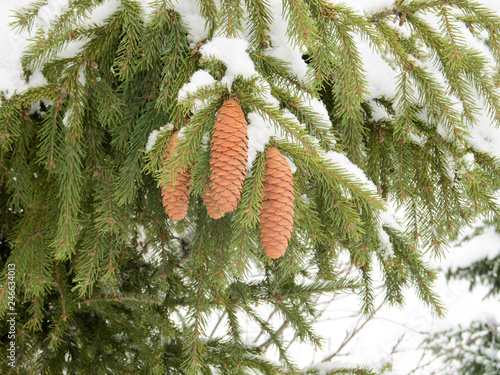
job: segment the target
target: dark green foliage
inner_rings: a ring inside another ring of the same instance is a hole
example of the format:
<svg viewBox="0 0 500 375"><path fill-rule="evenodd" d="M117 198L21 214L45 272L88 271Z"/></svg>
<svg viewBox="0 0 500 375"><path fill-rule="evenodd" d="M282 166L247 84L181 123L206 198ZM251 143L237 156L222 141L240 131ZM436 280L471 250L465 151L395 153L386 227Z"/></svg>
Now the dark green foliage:
<svg viewBox="0 0 500 375"><path fill-rule="evenodd" d="M487 58L464 44L462 22L488 32L489 47L496 59L500 54L500 18L468 1L406 1L367 18L344 6L320 0L283 0L283 15L288 22L287 35L293 44L306 49L310 75L302 80L294 74L289 62L272 56L267 49L275 43L268 34L274 17L269 2L261 0L196 1L206 22L207 39L192 41L183 18L168 0L156 0L146 12L136 0L119 0L119 6L103 23L83 26L78 22L91 14L101 0L74 0L46 32L33 30L42 1L16 14L15 28L32 30L35 35L22 60L27 77L40 68L49 83L3 99L0 109L0 266L5 272L0 281L1 374L248 374L319 373L317 369L302 370L291 356L279 329L266 320L259 305L268 308L302 341L319 348L322 342L312 323L320 315L314 303L320 294L359 293L364 314L373 313L375 267L381 267L387 301L397 305L403 304L405 287L414 287L419 297L439 316L444 310L432 287L436 272L427 265L424 252L431 248L438 256L452 237L477 217L498 210L493 198L500 179L498 160L471 147L464 137L479 108L474 98L480 95L492 120L499 121L500 101ZM259 242L259 219L266 154L259 151L244 182L240 204L235 212L213 221L207 214L202 198L209 179L210 136L218 109L229 97L237 98L245 114L258 115L277 131L269 142L294 163L295 216L293 232L285 256L273 262L264 253ZM257 73L254 77L237 76L228 88L222 79L229 67L215 57L205 57L199 49L216 36L240 37L248 33L248 53ZM358 35L387 59L399 77L395 97L367 99L367 82L357 40ZM163 209L159 185L172 183L190 167L192 174L190 204L186 220L172 222ZM6 273L10 263L16 266L17 369L6 362L9 299ZM217 80L179 97L179 91L200 68ZM402 228L380 220L389 203L406 215ZM161 166L163 153L174 130L181 131L175 154ZM269 345L252 344L245 341L246 324L262 333ZM350 257L354 277L348 279L336 270L341 253ZM85 43L74 56L60 59L57 54L74 41ZM326 374L374 374L369 368L330 369ZM411 29L411 37L400 35L393 23L394 16ZM375 185L375 190L351 173L357 165ZM425 23L425 12L432 12L441 20L438 30ZM270 344L277 349L281 362L266 360L265 351ZM317 113L309 99L324 102L329 117ZM387 109L387 118L374 120L373 104ZM445 78L444 84L435 78L426 64L434 64ZM151 150L146 149L151 132L161 130ZM463 112L455 108L448 94L453 93L463 105ZM474 154L473 165L466 163L466 154ZM415 143L414 134L426 139ZM34 102L41 108L30 111Z"/></svg>

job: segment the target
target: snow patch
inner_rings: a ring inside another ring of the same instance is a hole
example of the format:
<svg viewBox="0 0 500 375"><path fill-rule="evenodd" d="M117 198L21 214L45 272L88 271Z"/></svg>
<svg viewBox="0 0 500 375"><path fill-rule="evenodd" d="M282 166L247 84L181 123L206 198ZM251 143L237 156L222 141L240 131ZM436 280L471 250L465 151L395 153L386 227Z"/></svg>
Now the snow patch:
<svg viewBox="0 0 500 375"><path fill-rule="evenodd" d="M289 158L286 155L285 158L291 170L292 174L296 172L297 168L293 161Z"/></svg>
<svg viewBox="0 0 500 375"><path fill-rule="evenodd" d="M413 132L411 132L410 131L409 136L412 141L413 142L421 146L422 146L426 143L427 139L427 138L417 134Z"/></svg>
<svg viewBox="0 0 500 375"><path fill-rule="evenodd" d="M345 155L334 151L329 151L324 155L326 159L330 161L337 166L344 169L357 180L366 188L374 192L377 192L377 188L372 181L368 179L364 172L357 166L350 161Z"/></svg>
<svg viewBox="0 0 500 375"><path fill-rule="evenodd" d="M38 14L38 18L36 22L36 26L43 29L45 32L49 32L51 22L55 21L57 19L67 10L69 1L67 0L48 0L46 4L40 8Z"/></svg>
<svg viewBox="0 0 500 375"><path fill-rule="evenodd" d="M116 11L120 5L120 2L117 0L107 0L96 7L93 11L89 19L83 20L82 26L90 26L94 24L100 25Z"/></svg>
<svg viewBox="0 0 500 375"><path fill-rule="evenodd" d="M194 0L178 0L173 6L174 10L178 12L181 16L183 21L186 25L190 32L188 38L194 45L201 40L207 38L208 32L205 27L206 21L204 17L200 14L198 2Z"/></svg>
<svg viewBox="0 0 500 375"><path fill-rule="evenodd" d="M72 120L73 114L73 107L69 107L64 116L62 121L63 125L67 128L71 127L71 125L70 121Z"/></svg>
<svg viewBox="0 0 500 375"><path fill-rule="evenodd" d="M469 240L465 241L454 246L452 251L441 264L444 268L454 270L454 269L467 267L480 260L486 258L490 260L500 255L500 233L496 232L494 227L487 225L481 234L473 237Z"/></svg>
<svg viewBox="0 0 500 375"><path fill-rule="evenodd" d="M84 48L88 41L86 40L81 40L77 41L73 41L67 44L67 46L61 51L57 54L57 59L72 58L78 54Z"/></svg>
<svg viewBox="0 0 500 375"><path fill-rule="evenodd" d="M372 101L369 102L372 110L371 116L374 121L378 121L387 119L391 118L384 106L372 100Z"/></svg>
<svg viewBox="0 0 500 375"><path fill-rule="evenodd" d="M250 112L247 114L248 124L248 132L249 142L247 170L250 170L258 152L263 152L271 137L278 139L281 139L280 134L276 132L275 126L256 112Z"/></svg>
<svg viewBox="0 0 500 375"><path fill-rule="evenodd" d="M500 145L500 128L492 124L492 120L483 113L478 117L478 121L476 125L467 129L470 134L465 136L467 141L472 147L478 151L486 153L500 159L500 148L497 146Z"/></svg>
<svg viewBox="0 0 500 375"><path fill-rule="evenodd" d="M271 12L274 18L270 28L269 35L271 39L272 46L266 52L272 56L280 59L289 64L291 72L301 81L305 81L308 70L308 67L302 57L303 52L298 47L294 47L290 42L286 34L288 25L288 21L282 16L284 14L281 1L274 0L269 2Z"/></svg>
<svg viewBox="0 0 500 375"><path fill-rule="evenodd" d="M159 130L154 130L150 133L145 149L146 147L146 152L152 151L151 150L152 148L156 142L158 136L160 132Z"/></svg>
<svg viewBox="0 0 500 375"><path fill-rule="evenodd" d="M387 233L381 226L378 231L378 236L380 244L379 248L384 259L387 259L393 256L394 256L393 246L390 240L390 237L388 233Z"/></svg>
<svg viewBox="0 0 500 375"><path fill-rule="evenodd" d="M195 92L199 89L208 86L213 85L216 81L211 74L204 70L197 70L191 77L189 82L184 84L179 92L178 96L178 100L181 101L187 98L191 94Z"/></svg>
<svg viewBox="0 0 500 375"><path fill-rule="evenodd" d="M365 94L368 99L383 97L390 99L396 97L397 79L397 75L396 71L392 69L388 62L391 58L388 53L381 55L379 51L374 52L374 47L372 47L366 42L356 35L355 39L363 65L364 71L366 77L367 89L369 93Z"/></svg>
<svg viewBox="0 0 500 375"><path fill-rule="evenodd" d="M348 5L354 9L358 10L360 12L367 14L375 13L384 9L392 9L394 5L394 0L357 0L351 3L350 1ZM336 4L336 2L330 1L332 3Z"/></svg>
<svg viewBox="0 0 500 375"><path fill-rule="evenodd" d="M163 126L159 129L157 130L153 130L150 134L145 148L146 152L150 152L154 146L156 142L158 137L165 132L173 130L173 124L169 123L169 124Z"/></svg>
<svg viewBox="0 0 500 375"><path fill-rule="evenodd" d="M226 73L221 82L230 90L235 78L240 75L244 78L250 78L258 74L250 57L246 51L248 47L248 43L245 39L236 38L216 37L202 46L200 49L202 56L207 59L210 58L215 58L222 61L226 66Z"/></svg>

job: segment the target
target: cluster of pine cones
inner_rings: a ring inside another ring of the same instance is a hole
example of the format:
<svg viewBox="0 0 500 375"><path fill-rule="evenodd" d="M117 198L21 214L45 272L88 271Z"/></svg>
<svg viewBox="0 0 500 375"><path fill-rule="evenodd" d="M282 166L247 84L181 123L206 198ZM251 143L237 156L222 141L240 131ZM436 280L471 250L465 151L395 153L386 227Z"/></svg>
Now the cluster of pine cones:
<svg viewBox="0 0 500 375"><path fill-rule="evenodd" d="M205 190L203 199L209 216L214 219L219 219L227 213L234 211L239 203L244 180L246 176L246 167L248 160L248 138L247 123L243 112L237 101L233 99L229 99L224 102L217 115L212 134L210 148L210 182ZM264 179L263 198L260 215L260 236L262 246L268 256L273 259L279 258L284 254L291 236L294 211L294 199L293 178L291 170L284 156L273 145L267 148ZM174 220L181 220L185 218L188 208L190 192L190 169L183 172L179 170L179 180L167 186L161 185L163 205L170 218ZM177 137L178 133L174 131L163 155L163 166L169 157L175 157L175 148L178 143Z"/></svg>

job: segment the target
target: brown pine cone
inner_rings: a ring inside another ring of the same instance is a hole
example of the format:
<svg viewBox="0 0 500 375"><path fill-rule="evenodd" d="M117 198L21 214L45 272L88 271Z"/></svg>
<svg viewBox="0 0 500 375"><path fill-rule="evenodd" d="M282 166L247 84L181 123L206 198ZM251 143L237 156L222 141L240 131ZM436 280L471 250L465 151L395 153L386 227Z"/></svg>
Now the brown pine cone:
<svg viewBox="0 0 500 375"><path fill-rule="evenodd" d="M162 201L166 212L170 218L177 221L184 219L187 213L190 195L190 189L189 185L190 177L190 171L189 169L181 173L180 168L178 170L178 180L175 184L171 184L167 186L161 184L162 196L163 197ZM172 136L165 150L162 160L162 169L163 169L167 159L170 157L174 157L174 152L175 148L178 143L177 137L179 132L175 131Z"/></svg>
<svg viewBox="0 0 500 375"><path fill-rule="evenodd" d="M291 233L293 225L294 207L294 198L293 177L292 172L284 156L274 147L269 147L266 155L263 194L263 200L260 215L260 237L262 246L268 256L273 259L281 257L285 252L291 237Z"/></svg>
<svg viewBox="0 0 500 375"><path fill-rule="evenodd" d="M233 99L228 99L223 104L217 115L212 135L210 149L210 184L204 195L204 201L209 217L216 219L220 218L225 214L235 210L239 202L244 181L246 174L246 167L248 160L248 140L247 123L242 110L237 101Z"/></svg>

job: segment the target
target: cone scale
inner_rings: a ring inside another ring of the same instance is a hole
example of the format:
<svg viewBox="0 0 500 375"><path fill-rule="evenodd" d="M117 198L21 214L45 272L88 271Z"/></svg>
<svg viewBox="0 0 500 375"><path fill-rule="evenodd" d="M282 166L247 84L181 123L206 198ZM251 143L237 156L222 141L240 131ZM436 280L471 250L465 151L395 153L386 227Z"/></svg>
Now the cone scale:
<svg viewBox="0 0 500 375"><path fill-rule="evenodd" d="M223 104L217 115L212 135L210 149L210 182L204 196L204 201L208 214L211 218L218 219L227 213L235 210L239 202L244 181L246 174L246 167L248 159L248 138L247 123L242 110L237 101L233 99L228 99Z"/></svg>
<svg viewBox="0 0 500 375"><path fill-rule="evenodd" d="M284 156L274 147L269 147L266 158L265 167L263 193L263 200L260 215L260 234L261 244L266 254L272 259L276 259L282 256L286 251L291 235L293 225L294 207L294 200L293 177L292 172Z"/></svg>

